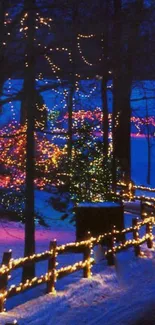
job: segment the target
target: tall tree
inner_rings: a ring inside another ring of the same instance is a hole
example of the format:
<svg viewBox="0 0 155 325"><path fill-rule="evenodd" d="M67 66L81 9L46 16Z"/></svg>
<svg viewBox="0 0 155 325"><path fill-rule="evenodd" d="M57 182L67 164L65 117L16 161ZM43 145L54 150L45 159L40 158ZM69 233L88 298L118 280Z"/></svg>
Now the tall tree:
<svg viewBox="0 0 155 325"><path fill-rule="evenodd" d="M142 20L143 14L144 0L137 0L129 6L126 12L122 9L122 0L114 0L114 21L113 34L114 38L113 47L113 53L114 53L112 62L113 64L113 136L114 158L114 169L113 174L114 182L116 182L116 159L118 159L122 172L126 181L129 181L131 176L130 157L131 159L130 140L130 122L131 114L130 99L132 82L134 78L134 74L133 67L135 51L139 35L139 28ZM125 25L128 33L124 34L124 30ZM125 24L127 20L128 26Z"/></svg>
<svg viewBox="0 0 155 325"><path fill-rule="evenodd" d="M72 20L71 39L71 61L72 59L71 66L71 70L69 80L69 84L68 103L68 155L69 167L69 171L71 174L72 164L72 157L73 137L73 108L76 83L76 56L77 36L77 29L78 9L78 2L75 0L72 5ZM70 189L70 183L69 185L68 183L69 187Z"/></svg>
<svg viewBox="0 0 155 325"><path fill-rule="evenodd" d="M26 141L26 191L25 214L25 244L24 255L27 256L34 254L35 250L35 236L34 213L34 175L35 171L34 150L34 144L35 140L34 137L35 115L35 50L34 46L35 30L35 12L36 0L25 0L24 7L25 5L25 11L27 14L27 29L26 48L25 59L26 57L25 68L25 79L27 82L25 89L26 107L27 126ZM35 274L35 268L34 264L25 267L23 273L23 281L27 278L32 278Z"/></svg>
<svg viewBox="0 0 155 325"><path fill-rule="evenodd" d="M109 62L108 58L109 54L109 28L108 19L103 21L105 22L104 23L102 37L102 46L103 50L102 57L102 74L101 91L102 101L103 121L103 126L104 136L103 143L104 157L106 157L107 159L108 153L108 133L109 129L108 116L108 98L107 93L108 73L108 68ZM103 7L103 3L104 2L100 1L100 11L104 16L108 18L109 14L109 2L110 1L106 0Z"/></svg>
<svg viewBox="0 0 155 325"><path fill-rule="evenodd" d="M113 157L112 170L112 174L113 190L115 190L116 184L116 146L117 142L116 135L116 122L117 114L119 110L119 104L118 102L120 94L118 94L119 82L118 76L121 74L121 22L120 24L121 18L121 0L115 1L117 0L114 0L113 4L114 10L114 14L113 35L113 47L114 55L112 58L113 79L113 104L112 125L113 145Z"/></svg>
<svg viewBox="0 0 155 325"><path fill-rule="evenodd" d="M5 39L5 28L4 24L5 20L5 13L6 13L5 9L6 5L6 1L4 0L0 0L0 72L0 97L2 96L3 86L5 78L4 69L4 51L5 45L4 47ZM1 108L0 106L0 110L1 112Z"/></svg>

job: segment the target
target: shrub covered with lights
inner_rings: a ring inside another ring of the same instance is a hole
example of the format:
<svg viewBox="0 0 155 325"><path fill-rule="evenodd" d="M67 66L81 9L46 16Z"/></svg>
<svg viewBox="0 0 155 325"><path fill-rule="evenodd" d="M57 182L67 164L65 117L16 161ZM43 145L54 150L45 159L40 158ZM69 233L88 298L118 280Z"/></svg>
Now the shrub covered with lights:
<svg viewBox="0 0 155 325"><path fill-rule="evenodd" d="M1 131L0 152L0 179L1 181L0 186L3 187L2 181L3 179L2 175L6 174L9 178L9 181L6 185L6 180L4 180L4 187L19 187L25 183L26 157L26 125L15 129L11 124L9 130L5 130ZM53 170L53 176L58 164L59 158L61 155L65 155L66 150L65 147L62 148L48 140L44 134L36 132L35 135L35 184L39 187L44 188L46 184L51 183L52 179L51 175ZM9 132L12 136L6 136Z"/></svg>
<svg viewBox="0 0 155 325"><path fill-rule="evenodd" d="M1 212L6 211L8 216L15 217L12 215L16 215L16 219L23 221L24 219L24 205L25 199L24 190L26 170L26 126L16 127L16 128L12 125L11 125L1 130L0 147L0 208ZM56 175L60 157L65 155L66 149L65 147L62 148L55 144L50 142L44 134L37 132L35 134L35 140L36 144L35 151L35 184L37 188L44 189L47 185L51 186L59 184L58 179Z"/></svg>
<svg viewBox="0 0 155 325"><path fill-rule="evenodd" d="M70 176L71 179L70 184L70 191L72 199L78 202L90 201L91 202L99 201L103 201L112 199L111 194L111 184L112 180L111 169L111 156L105 158L103 154L103 145L101 141L96 137L93 131L93 127L87 122L85 122L80 129L77 129L77 135L74 141L72 157L71 163Z"/></svg>
<svg viewBox="0 0 155 325"><path fill-rule="evenodd" d="M87 201L93 202L111 200L113 199L111 192L112 175L111 172L111 158L110 154L105 160L103 153L103 146L102 142L99 138L95 136L94 125L89 123L89 121L85 121L81 126L74 129L74 135L72 149L72 155L71 159L62 158L59 164L59 180L61 183L60 190L61 192L66 191L70 192L70 196L71 200L75 203Z"/></svg>

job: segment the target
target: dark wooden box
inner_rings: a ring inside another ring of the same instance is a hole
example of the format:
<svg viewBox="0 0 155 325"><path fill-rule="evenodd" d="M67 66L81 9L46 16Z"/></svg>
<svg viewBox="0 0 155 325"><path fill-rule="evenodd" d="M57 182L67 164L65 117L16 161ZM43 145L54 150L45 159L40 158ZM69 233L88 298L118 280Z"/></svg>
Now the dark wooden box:
<svg viewBox="0 0 155 325"><path fill-rule="evenodd" d="M84 239L87 232L90 231L92 236L98 236L99 234L103 234L106 232L111 231L112 224L113 225L115 225L117 230L122 230L124 227L124 208L122 204L111 202L104 202L102 203L82 203L78 205L75 209L76 221L76 240L79 241Z"/></svg>

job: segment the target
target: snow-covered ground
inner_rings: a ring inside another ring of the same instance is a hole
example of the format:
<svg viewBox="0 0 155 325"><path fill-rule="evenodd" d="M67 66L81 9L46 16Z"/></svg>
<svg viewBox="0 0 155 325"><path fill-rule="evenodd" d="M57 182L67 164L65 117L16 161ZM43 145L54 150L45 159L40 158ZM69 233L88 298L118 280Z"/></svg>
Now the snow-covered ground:
<svg viewBox="0 0 155 325"><path fill-rule="evenodd" d="M9 321L17 320L20 325L57 325L88 324L93 325L97 324L112 325L116 324L120 325L124 325L138 324L136 319L141 318L142 314L146 310L155 303L155 252L154 248L149 250L144 243L141 250L146 254L142 257L135 257L132 248L116 255L116 266L111 267L107 265L106 259L101 258L102 254L98 251L94 251L94 256L97 262L92 269L93 275L91 279L82 279L82 271L79 271L58 281L56 285L57 295L45 294L47 288L43 285L25 292L8 300L6 307L8 312L0 314L0 324L2 325ZM0 240L1 256L3 251L12 248L13 252L13 257L18 257L23 255L23 246L24 230L23 225L13 222L1 221L1 233ZM52 238L57 238L58 243L74 241L75 237L74 228L68 227L67 222L61 221L62 224L61 231L54 227L54 219L50 229L46 229L38 225L36 227L36 251L43 251L48 248L49 242ZM59 266L71 264L81 259L81 254L65 254L58 260ZM47 262L38 263L37 270L37 275L44 273L47 269ZM20 278L21 272L17 270L13 272L11 283L15 283L20 282ZM125 213L125 223L126 227L131 225L133 214Z"/></svg>

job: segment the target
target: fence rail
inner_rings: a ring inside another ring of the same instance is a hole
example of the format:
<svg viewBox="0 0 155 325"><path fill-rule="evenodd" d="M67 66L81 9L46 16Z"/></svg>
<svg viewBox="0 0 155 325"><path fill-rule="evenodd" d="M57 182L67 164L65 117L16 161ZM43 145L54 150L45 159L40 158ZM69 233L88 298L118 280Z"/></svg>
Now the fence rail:
<svg viewBox="0 0 155 325"><path fill-rule="evenodd" d="M119 190L121 191L113 192L117 199L120 203L124 203L126 201L139 201L140 203L140 215L142 219L146 217L146 216L152 214L150 215L155 215L155 198L153 197L148 197L144 195L134 195L132 191L131 189L131 191L127 189L127 191Z"/></svg>
<svg viewBox="0 0 155 325"><path fill-rule="evenodd" d="M55 292L56 281L65 276L79 270L83 270L83 277L88 278L91 276L91 269L95 259L91 257L91 252L94 246L98 244L106 244L107 248L105 252L105 256L107 259L108 265L114 265L114 257L117 252L133 246L136 256L140 256L140 245L146 241L148 249L153 247L153 238L152 230L154 223L154 217L149 217L143 220L133 219L132 227L125 228L120 231L113 226L111 231L97 237L91 237L90 233L87 234L86 240L80 242L70 243L63 245L57 246L57 242L55 241L50 242L49 250L44 252L27 257L16 259L12 259L12 252L10 251L3 254L2 266L0 268L0 312L4 311L4 304L7 299L38 285L45 283L47 284L47 292ZM25 266L30 263L36 263L44 260L48 260L48 268L47 273L39 277L35 277L31 279L27 279L26 282L8 287L10 273L14 270ZM67 266L57 269L57 255L73 253L79 253L79 252L83 254L83 260ZM120 240L120 236L131 232L133 235L133 239L129 240L124 239ZM142 226L145 226L145 235L140 238L139 231Z"/></svg>
<svg viewBox="0 0 155 325"><path fill-rule="evenodd" d="M136 190L138 190L150 192L155 193L155 188L147 187L146 186L133 184L134 183L130 182L128 184L123 182L119 182L118 181L117 186L128 190L133 190L131 189Z"/></svg>

